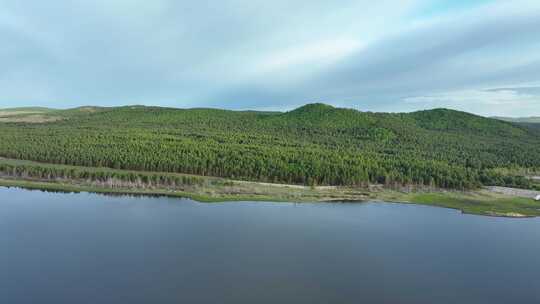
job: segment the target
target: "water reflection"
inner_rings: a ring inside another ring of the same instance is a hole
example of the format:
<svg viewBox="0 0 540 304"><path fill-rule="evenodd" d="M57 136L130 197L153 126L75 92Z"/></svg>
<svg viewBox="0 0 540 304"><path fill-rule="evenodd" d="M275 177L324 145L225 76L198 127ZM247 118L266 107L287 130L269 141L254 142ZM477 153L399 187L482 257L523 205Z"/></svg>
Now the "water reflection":
<svg viewBox="0 0 540 304"><path fill-rule="evenodd" d="M536 219L509 219L464 215L455 210L411 205L372 203L307 204L246 202L217 204L207 204L173 198L115 197L90 194L62 194L0 188L0 303L362 303L535 303L539 301L540 271L540 221Z"/></svg>

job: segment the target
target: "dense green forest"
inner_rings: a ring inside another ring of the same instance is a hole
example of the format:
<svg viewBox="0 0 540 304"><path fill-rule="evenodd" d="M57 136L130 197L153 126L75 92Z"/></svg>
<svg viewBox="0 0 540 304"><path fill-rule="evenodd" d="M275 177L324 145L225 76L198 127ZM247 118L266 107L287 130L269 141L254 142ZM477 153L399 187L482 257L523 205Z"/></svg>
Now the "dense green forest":
<svg viewBox="0 0 540 304"><path fill-rule="evenodd" d="M23 163L19 161L6 160L0 159L0 176L22 178L29 178L49 181L53 180L68 179L68 180L93 182L110 187L135 187L139 188L152 187L166 187L175 189L185 186L192 186L196 185L200 186L206 183L218 184L222 180L210 180L195 176L172 174L133 171L117 170L106 168L93 168L70 166L63 166L37 163L35 164Z"/></svg>
<svg viewBox="0 0 540 304"><path fill-rule="evenodd" d="M26 122L22 119L0 123L0 156L51 163L145 171L173 172L257 181L317 185L363 185L377 183L392 186L411 184L460 189L473 188L483 185L501 185L523 187L532 187L530 180L510 172L529 170L537 173L540 169L540 132L534 128L446 109L439 109L409 113L373 113L337 108L322 104L310 104L289 112L232 111L212 109L181 109L135 106L108 108L81 108L69 110L43 112L41 123Z"/></svg>

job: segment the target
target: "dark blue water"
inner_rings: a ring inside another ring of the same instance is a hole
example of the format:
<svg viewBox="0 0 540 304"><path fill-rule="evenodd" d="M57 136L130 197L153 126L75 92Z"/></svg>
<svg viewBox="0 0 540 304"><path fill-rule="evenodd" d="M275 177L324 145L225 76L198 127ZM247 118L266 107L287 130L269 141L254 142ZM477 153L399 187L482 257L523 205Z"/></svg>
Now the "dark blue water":
<svg viewBox="0 0 540 304"><path fill-rule="evenodd" d="M62 194L0 188L0 303L311 303L540 303L540 219L509 219L464 215L454 210L412 205L369 203L326 204L244 203L202 204L187 200L159 198L110 197L91 194Z"/></svg>

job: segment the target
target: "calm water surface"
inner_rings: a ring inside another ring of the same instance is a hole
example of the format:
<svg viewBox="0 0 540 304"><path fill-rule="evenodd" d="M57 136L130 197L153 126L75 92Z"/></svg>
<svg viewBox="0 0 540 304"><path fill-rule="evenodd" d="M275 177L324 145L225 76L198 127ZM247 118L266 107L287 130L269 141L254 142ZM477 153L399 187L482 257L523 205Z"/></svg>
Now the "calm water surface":
<svg viewBox="0 0 540 304"><path fill-rule="evenodd" d="M540 303L540 219L507 219L465 215L453 210L413 205L370 203L328 204L242 203L203 204L187 200L160 198L109 197L92 194L63 194L0 188L0 303L295 303Z"/></svg>

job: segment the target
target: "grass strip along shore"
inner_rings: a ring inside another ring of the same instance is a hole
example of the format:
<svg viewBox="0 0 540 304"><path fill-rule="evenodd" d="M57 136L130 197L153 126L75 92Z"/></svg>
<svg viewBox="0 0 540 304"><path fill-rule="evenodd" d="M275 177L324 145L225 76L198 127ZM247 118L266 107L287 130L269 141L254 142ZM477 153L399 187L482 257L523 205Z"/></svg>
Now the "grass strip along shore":
<svg viewBox="0 0 540 304"><path fill-rule="evenodd" d="M378 201L421 204L457 209L465 213L494 216L519 217L540 216L540 203L528 198L495 193L484 188L462 191L423 187L387 187L380 185L352 186L307 186L240 181L230 179L172 173L136 171L114 169L40 163L31 161L0 158L0 186L13 187L51 191L76 192L86 192L121 195L153 195L190 198L202 202L250 201L301 202L349 202Z"/></svg>

